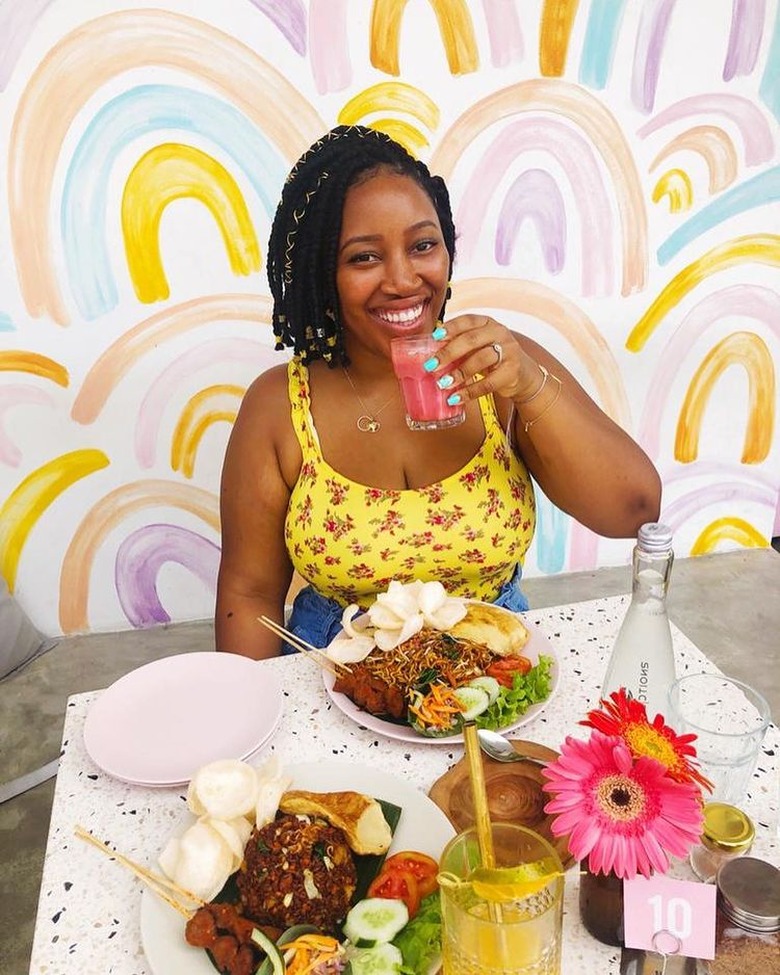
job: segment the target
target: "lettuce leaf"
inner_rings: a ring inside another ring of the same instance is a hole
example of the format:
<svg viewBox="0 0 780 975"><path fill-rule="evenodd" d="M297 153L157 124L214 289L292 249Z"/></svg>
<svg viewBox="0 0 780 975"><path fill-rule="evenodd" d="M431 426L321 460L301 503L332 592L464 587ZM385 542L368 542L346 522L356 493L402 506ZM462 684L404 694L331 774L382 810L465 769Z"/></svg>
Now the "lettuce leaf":
<svg viewBox="0 0 780 975"><path fill-rule="evenodd" d="M502 686L498 698L490 706L475 719L477 727L495 730L504 728L512 724L524 714L531 706L547 699L550 695L552 684L551 670L554 658L546 655L540 655L538 662L526 675L515 673L511 690Z"/></svg>
<svg viewBox="0 0 780 975"><path fill-rule="evenodd" d="M427 975L433 965L438 962L441 952L442 919L439 893L438 890L423 899L417 913L394 938L393 942L401 951L403 958L401 969L402 975Z"/></svg>

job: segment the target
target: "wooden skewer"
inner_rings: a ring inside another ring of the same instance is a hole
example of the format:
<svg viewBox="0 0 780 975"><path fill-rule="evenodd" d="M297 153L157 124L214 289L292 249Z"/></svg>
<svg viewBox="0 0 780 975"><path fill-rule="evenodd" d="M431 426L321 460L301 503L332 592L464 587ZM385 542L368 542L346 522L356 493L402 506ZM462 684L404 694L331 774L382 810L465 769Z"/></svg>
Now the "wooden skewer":
<svg viewBox="0 0 780 975"><path fill-rule="evenodd" d="M265 616L261 616L256 619L278 636L284 639L302 652L315 659L320 666L337 676L340 670L351 674L351 667L333 660L320 649L303 640L273 620Z"/></svg>
<svg viewBox="0 0 780 975"><path fill-rule="evenodd" d="M186 918L190 918L194 912L192 908L185 907L185 901L200 907L206 903L203 899L179 886L165 876L157 874L107 846L100 840L78 824L75 829L75 836L87 842L128 869L154 891L158 896Z"/></svg>

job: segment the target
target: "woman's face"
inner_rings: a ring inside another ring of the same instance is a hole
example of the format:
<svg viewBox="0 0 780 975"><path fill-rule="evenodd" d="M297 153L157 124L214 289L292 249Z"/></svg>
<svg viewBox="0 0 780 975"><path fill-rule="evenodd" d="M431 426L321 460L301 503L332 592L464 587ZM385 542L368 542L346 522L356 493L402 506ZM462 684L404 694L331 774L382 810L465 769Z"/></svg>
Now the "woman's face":
<svg viewBox="0 0 780 975"><path fill-rule="evenodd" d="M381 170L376 174L351 187L346 193L337 261L336 281L347 348L353 356L357 343L389 357L391 339L399 335L432 332L445 299L449 270L449 257L433 203L423 189L410 177Z"/></svg>

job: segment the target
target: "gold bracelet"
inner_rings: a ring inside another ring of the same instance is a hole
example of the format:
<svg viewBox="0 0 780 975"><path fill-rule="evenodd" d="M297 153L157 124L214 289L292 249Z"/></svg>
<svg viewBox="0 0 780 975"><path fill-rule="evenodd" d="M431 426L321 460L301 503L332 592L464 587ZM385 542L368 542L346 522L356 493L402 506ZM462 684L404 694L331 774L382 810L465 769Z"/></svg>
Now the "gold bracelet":
<svg viewBox="0 0 780 975"><path fill-rule="evenodd" d="M563 382L557 377L550 374L550 378L556 381L558 385L555 395L549 404L534 418L524 423L524 432L527 433L533 425L537 423L540 419L554 407L561 395Z"/></svg>
<svg viewBox="0 0 780 975"><path fill-rule="evenodd" d="M538 368L541 370L543 378L540 385L537 389L531 396L524 400L517 402L517 406L523 406L531 402L539 396L543 392L550 376L548 370L541 364L537 363Z"/></svg>

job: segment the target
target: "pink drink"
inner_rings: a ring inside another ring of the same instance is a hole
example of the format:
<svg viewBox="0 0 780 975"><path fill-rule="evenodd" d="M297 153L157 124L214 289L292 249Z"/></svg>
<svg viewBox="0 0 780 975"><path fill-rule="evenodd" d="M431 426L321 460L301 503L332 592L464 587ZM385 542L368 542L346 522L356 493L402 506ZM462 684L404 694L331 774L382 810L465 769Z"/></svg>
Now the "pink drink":
<svg viewBox="0 0 780 975"><path fill-rule="evenodd" d="M457 425L465 420L465 410L462 403L452 406L446 402L451 390L442 390L435 384L440 372L429 373L423 368L423 364L437 353L440 343L429 336L414 336L394 338L391 342L393 367L400 384L405 404L407 425L413 430L427 430L444 428Z"/></svg>

